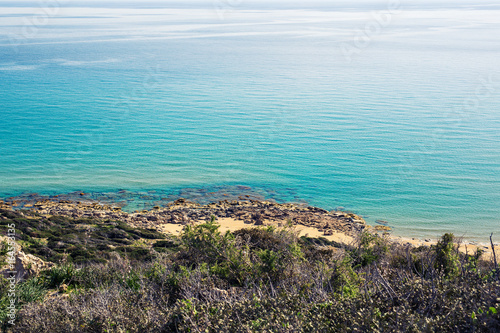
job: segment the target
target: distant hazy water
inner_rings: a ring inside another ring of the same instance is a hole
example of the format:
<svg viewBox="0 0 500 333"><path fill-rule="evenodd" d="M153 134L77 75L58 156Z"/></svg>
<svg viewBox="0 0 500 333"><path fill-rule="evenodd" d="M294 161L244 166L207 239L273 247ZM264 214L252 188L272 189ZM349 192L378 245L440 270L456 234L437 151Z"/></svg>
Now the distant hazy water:
<svg viewBox="0 0 500 333"><path fill-rule="evenodd" d="M500 39L500 7L489 2L421 3L402 4L391 12L385 2L368 1L361 5L323 5L267 7L246 2L205 2L190 6L170 1L137 5L100 2L74 3L46 11L37 3L0 2L0 197L29 192L107 191L120 189L141 190L240 185L276 190L275 199L302 200L326 208L343 207L366 216L368 221L387 220L397 234L412 236L436 236L446 231L484 241L491 231L500 235ZM367 26L368 34L358 38Z"/></svg>

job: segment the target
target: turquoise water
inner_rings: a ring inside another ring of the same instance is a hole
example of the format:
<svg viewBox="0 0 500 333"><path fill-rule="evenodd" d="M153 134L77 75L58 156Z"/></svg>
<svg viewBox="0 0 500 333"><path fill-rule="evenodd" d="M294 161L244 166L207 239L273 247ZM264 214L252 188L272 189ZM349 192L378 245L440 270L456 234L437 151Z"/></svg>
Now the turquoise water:
<svg viewBox="0 0 500 333"><path fill-rule="evenodd" d="M267 6L261 3L222 1L187 4L173 1L118 4L114 2L59 3L45 9L40 3L0 1L0 198L27 192L60 193L75 191L156 190L171 191L185 187L219 188L224 186L247 185L282 201L303 201L329 209L340 207L365 215L368 221L387 220L397 235L434 237L446 231L483 241L493 232L500 233L500 48L500 6L487 2L400 3L396 9L381 1L328 5L318 2L302 9L300 4ZM369 27L362 40L357 37Z"/></svg>

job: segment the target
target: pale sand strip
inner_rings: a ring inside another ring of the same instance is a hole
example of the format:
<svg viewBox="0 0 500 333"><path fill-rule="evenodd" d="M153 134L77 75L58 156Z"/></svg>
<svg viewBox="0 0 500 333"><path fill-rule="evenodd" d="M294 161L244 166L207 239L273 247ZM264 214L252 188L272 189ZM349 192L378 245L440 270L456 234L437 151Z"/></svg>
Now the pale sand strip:
<svg viewBox="0 0 500 333"><path fill-rule="evenodd" d="M351 244L354 242L354 238L339 232L335 232L331 235L326 236L319 230L317 228L300 225L295 225L294 228L298 231L300 236L319 237L323 237L329 240L344 244ZM240 220L232 218L219 218L217 221L220 225L219 231L223 232L230 231L232 232L240 229L258 227L258 226L251 224L247 224ZM464 253L474 254L477 249L479 248L485 251L483 257L485 259L490 259L492 256L491 248L485 245L461 244L460 251ZM404 244L409 243L414 246L429 246L437 243L436 239L429 242L426 242L422 240L395 236L389 236L390 240ZM184 226L180 224L162 224L162 231L168 234L179 235ZM270 225L279 226L284 225L285 221L264 221L264 226ZM498 258L500 249L495 246ZM204 221L198 221L201 223Z"/></svg>
<svg viewBox="0 0 500 333"><path fill-rule="evenodd" d="M491 244L471 244L464 240L460 245L459 250L464 253L468 253L470 255L474 255L478 248L484 251L482 258L487 260L491 259L493 254L491 248ZM392 236L391 234L390 239L393 241L398 242L404 244L410 243L412 245L416 247L423 246L428 246L437 244L437 240L431 240L427 242L423 240L419 239L407 238L399 236ZM500 247L498 244L494 244L497 257L499 260L500 251Z"/></svg>
<svg viewBox="0 0 500 333"><path fill-rule="evenodd" d="M319 237L323 237L329 240L341 243L348 244L353 242L353 238L349 236L339 232L334 232L332 235L324 236L322 232L317 229L317 228L300 225L295 225L294 227L298 231L300 236ZM252 224L247 224L240 220L232 218L219 218L217 221L220 225L219 231L223 232L229 231L233 232L234 231L246 228L259 227ZM183 228L183 225L177 224L163 224L162 227L163 232L169 233L175 235L179 235ZM271 225L277 226L284 225L284 222L276 222L264 221L264 226Z"/></svg>

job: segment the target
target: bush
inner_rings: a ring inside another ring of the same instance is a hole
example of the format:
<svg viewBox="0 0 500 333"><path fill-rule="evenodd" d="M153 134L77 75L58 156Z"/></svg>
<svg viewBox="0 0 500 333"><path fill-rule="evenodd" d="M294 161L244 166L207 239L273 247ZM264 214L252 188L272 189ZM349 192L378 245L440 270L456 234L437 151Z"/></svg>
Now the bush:
<svg viewBox="0 0 500 333"><path fill-rule="evenodd" d="M59 264L38 277L18 285L22 294L16 332L220 332L495 332L500 330L500 286L493 264L482 260L480 251L471 257L458 253L452 235L446 235L433 247L412 248L391 243L379 236L363 233L356 244L342 247L323 239L299 238L293 228L262 228L246 229L231 233L221 233L214 218L207 223L186 227L178 241L166 239L155 242L152 248L120 245L113 240L100 239L87 248L79 244L74 244L75 253L106 257L106 264L88 262L77 269L73 263ZM132 229L110 221L96 227L98 233L118 229L132 236ZM71 287L65 295L54 295L41 302L48 290L58 288L63 282ZM0 281L0 305L5 303L5 282ZM161 254L152 249L168 249L169 253ZM33 248L42 249L40 243Z"/></svg>
<svg viewBox="0 0 500 333"><path fill-rule="evenodd" d="M238 243L237 238L229 231L224 234L218 231L220 225L216 223L214 215L209 222L193 226L186 226L180 238L182 247L178 254L177 259L186 266L191 268L195 268L203 263L207 264L212 272L218 276L227 280L232 284L241 285L250 276L252 267L249 258L249 252L247 247Z"/></svg>
<svg viewBox="0 0 500 333"><path fill-rule="evenodd" d="M453 277L458 275L460 271L459 264L459 260L458 251L454 247L454 235L449 233L443 235L434 248L436 254L436 258L434 266L440 272L444 273L448 277Z"/></svg>
<svg viewBox="0 0 500 333"><path fill-rule="evenodd" d="M388 242L379 235L364 231L360 233L357 246L349 252L349 254L353 260L353 266L358 267L363 267L373 263L377 261L387 253L388 249Z"/></svg>
<svg viewBox="0 0 500 333"><path fill-rule="evenodd" d="M58 288L61 284L72 285L76 285L79 283L81 276L81 270L76 268L71 262L67 264L59 265L53 267L48 270L44 271L42 276L44 279L46 288Z"/></svg>

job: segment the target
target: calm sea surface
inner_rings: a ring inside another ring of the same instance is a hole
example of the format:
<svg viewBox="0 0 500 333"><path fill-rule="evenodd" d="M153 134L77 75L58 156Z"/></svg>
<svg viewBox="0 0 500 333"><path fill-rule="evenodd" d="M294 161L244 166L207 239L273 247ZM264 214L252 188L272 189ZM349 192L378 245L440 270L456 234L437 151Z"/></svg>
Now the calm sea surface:
<svg viewBox="0 0 500 333"><path fill-rule="evenodd" d="M433 237L447 231L484 242L492 231L500 237L500 14L500 6L488 1L428 2L348 2L335 5L318 2L303 6L282 3L273 7L248 1L220 1L179 2L175 1L128 3L108 2L0 2L0 198L27 192L56 193L75 191L173 191L187 187L211 189L245 184L279 201L304 201L330 210L339 206L366 216L368 221L387 220L398 235Z"/></svg>

